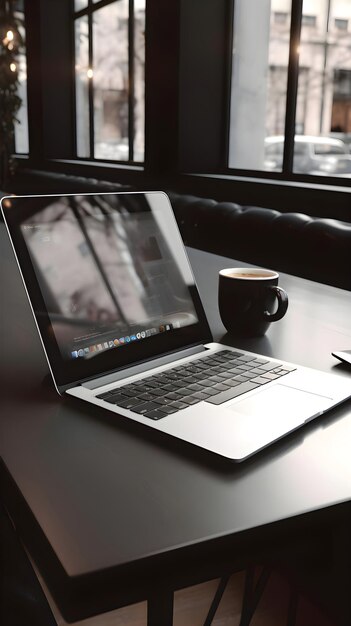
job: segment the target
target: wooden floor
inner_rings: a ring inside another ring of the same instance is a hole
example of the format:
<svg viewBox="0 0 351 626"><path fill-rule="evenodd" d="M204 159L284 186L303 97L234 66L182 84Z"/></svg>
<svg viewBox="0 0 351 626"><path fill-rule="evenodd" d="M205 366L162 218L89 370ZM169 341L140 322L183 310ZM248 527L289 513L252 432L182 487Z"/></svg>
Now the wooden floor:
<svg viewBox="0 0 351 626"><path fill-rule="evenodd" d="M210 606L218 585L219 580L214 580L175 592L174 601L174 626L203 626ZM287 580L277 573L273 573L270 577L264 592L249 626L287 626L288 607L290 596L290 588ZM239 626L245 577L244 572L240 572L232 576L226 588L212 624L216 626ZM130 606L74 623L77 626L146 626L147 618L147 608L146 601L138 604ZM318 607L304 597L299 596L297 611L296 626L338 626L320 611ZM57 622L58 626L67 626L59 612L40 576L37 571L38 577L43 587Z"/></svg>

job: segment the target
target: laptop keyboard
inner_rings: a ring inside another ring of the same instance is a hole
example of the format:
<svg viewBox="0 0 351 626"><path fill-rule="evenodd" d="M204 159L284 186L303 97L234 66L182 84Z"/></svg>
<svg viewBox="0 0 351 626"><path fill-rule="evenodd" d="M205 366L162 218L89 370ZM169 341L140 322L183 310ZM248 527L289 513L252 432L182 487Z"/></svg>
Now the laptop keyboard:
<svg viewBox="0 0 351 626"><path fill-rule="evenodd" d="M188 363L128 384L98 395L97 398L155 420L160 419L204 400L214 405L218 405L279 378L296 369L295 367L277 363L264 358L258 358L237 352L227 350L223 350Z"/></svg>

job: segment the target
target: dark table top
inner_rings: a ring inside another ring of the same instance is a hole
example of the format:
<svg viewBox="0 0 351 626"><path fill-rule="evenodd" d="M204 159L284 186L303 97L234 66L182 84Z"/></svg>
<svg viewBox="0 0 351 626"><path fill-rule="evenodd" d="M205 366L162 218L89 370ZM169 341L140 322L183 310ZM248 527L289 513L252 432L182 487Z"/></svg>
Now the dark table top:
<svg viewBox="0 0 351 626"><path fill-rule="evenodd" d="M100 595L100 603L91 608L88 601L79 607L79 599L71 615L83 617L95 611L110 608L139 599L151 574L156 577L171 571L201 564L212 554L224 555L228 547L255 540L254 531L270 528L277 529L292 520L297 528L299 519L312 519L321 511L337 510L351 499L351 402L346 403L245 463L234 466L153 431L74 400L60 398L51 386L42 383L48 369L17 269L1 224L0 240L2 284L1 362L2 402L0 449L6 503L23 533L34 558L49 579L53 592L69 614L68 603L90 588L95 595ZM331 356L330 351L351 348L351 293L291 276L281 275L280 284L288 291L290 302L288 312L283 320L271 325L265 338L234 341L225 333L217 311L217 273L220 268L243 264L190 248L189 255L215 338L236 346L331 372L351 378L351 372ZM108 583L114 586L114 599L108 598ZM116 580L121 594L116 596Z"/></svg>

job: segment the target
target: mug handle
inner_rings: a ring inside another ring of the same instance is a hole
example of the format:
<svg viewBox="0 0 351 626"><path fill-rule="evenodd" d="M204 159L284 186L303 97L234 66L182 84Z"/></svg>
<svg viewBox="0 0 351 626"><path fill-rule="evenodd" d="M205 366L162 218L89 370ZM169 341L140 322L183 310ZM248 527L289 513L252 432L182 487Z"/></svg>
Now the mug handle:
<svg viewBox="0 0 351 626"><path fill-rule="evenodd" d="M287 310L288 306L288 296L285 290L277 286L272 286L268 287L274 291L278 300L278 307L276 313L270 313L266 310L263 315L265 320L271 322L277 321L283 318Z"/></svg>

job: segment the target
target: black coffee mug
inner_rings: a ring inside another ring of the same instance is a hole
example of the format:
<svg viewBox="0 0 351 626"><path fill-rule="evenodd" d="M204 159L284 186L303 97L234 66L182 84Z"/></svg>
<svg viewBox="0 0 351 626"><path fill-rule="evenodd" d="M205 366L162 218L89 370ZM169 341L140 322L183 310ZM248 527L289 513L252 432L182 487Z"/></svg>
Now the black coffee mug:
<svg viewBox="0 0 351 626"><path fill-rule="evenodd" d="M219 295L218 293L220 315L223 323L228 332L239 335L250 336L260 336L264 335L271 322L278 321L285 315L288 305L288 297L286 292L278 286L279 274L273 271L257 268L243 268L238 267L220 270L219 275Z"/></svg>

